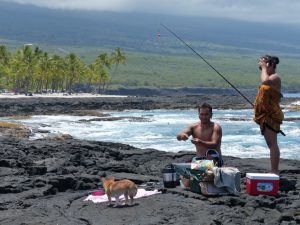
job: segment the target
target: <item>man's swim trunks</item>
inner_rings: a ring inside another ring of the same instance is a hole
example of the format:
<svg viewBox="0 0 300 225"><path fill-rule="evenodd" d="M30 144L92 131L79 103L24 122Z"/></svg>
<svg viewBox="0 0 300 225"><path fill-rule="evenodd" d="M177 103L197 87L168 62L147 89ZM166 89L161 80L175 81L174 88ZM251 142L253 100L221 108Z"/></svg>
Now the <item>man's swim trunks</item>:
<svg viewBox="0 0 300 225"><path fill-rule="evenodd" d="M281 93L267 85L260 85L259 88L258 93L255 100L254 109L254 121L258 124L260 125L261 133L263 134L266 127L272 130L277 133L281 132L280 131L280 123L281 125L284 118L284 117L283 113L280 107L280 100L282 96Z"/></svg>

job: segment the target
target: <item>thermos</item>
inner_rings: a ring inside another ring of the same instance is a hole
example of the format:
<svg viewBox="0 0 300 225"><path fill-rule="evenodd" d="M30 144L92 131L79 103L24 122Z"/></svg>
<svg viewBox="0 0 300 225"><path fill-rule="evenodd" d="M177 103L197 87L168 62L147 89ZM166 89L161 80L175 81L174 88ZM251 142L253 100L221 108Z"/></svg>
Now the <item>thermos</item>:
<svg viewBox="0 0 300 225"><path fill-rule="evenodd" d="M164 187L167 188L174 188L180 184L179 181L179 176L176 172L174 167L171 163L170 165L167 165L162 171L163 175L163 179Z"/></svg>

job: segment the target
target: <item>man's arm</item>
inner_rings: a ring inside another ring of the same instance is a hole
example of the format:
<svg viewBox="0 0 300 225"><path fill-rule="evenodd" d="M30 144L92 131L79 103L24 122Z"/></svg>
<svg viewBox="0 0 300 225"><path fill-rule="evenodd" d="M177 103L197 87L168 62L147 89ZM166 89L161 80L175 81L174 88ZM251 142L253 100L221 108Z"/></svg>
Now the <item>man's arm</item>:
<svg viewBox="0 0 300 225"><path fill-rule="evenodd" d="M189 140L188 139L191 134L192 136L193 130L193 125L191 125L189 126L179 133L177 135L177 137L176 135L178 141L184 140L183 141Z"/></svg>
<svg viewBox="0 0 300 225"><path fill-rule="evenodd" d="M196 138L194 138L191 142L196 145L198 145L196 144L202 145L209 149L209 148L213 148L215 149L219 147L221 143L222 135L222 129L220 125L215 123L214 126L213 132L212 134L211 141L204 141L200 139Z"/></svg>

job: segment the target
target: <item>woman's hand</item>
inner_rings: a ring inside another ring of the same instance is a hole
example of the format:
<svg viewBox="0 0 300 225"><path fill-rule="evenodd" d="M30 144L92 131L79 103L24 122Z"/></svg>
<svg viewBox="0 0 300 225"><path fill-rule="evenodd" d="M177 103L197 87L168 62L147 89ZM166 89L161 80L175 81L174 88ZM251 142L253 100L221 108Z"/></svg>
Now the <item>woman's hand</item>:
<svg viewBox="0 0 300 225"><path fill-rule="evenodd" d="M258 63L260 69L266 69L268 67L268 63L265 62L263 58L261 58Z"/></svg>

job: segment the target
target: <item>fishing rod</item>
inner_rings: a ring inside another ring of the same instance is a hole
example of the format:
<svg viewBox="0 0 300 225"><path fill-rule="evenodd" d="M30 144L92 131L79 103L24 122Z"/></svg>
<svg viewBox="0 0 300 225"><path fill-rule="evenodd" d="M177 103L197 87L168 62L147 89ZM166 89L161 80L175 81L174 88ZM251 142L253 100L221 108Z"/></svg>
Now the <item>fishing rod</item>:
<svg viewBox="0 0 300 225"><path fill-rule="evenodd" d="M227 79L216 69L204 58L189 45L182 39L170 29L168 27L161 23L160 25L164 28L179 40L183 43L190 49L198 56L209 66L220 76L234 89L249 103L254 107L254 104L242 93ZM284 132L280 130L278 131L284 136L286 136Z"/></svg>
<svg viewBox="0 0 300 225"><path fill-rule="evenodd" d="M190 49L198 56L208 65L220 76L234 89L249 103L254 107L254 104L242 93L227 79L216 69L204 58L189 45L182 39L171 30L163 24L159 24L163 27L169 32L173 35L179 40L183 43Z"/></svg>

